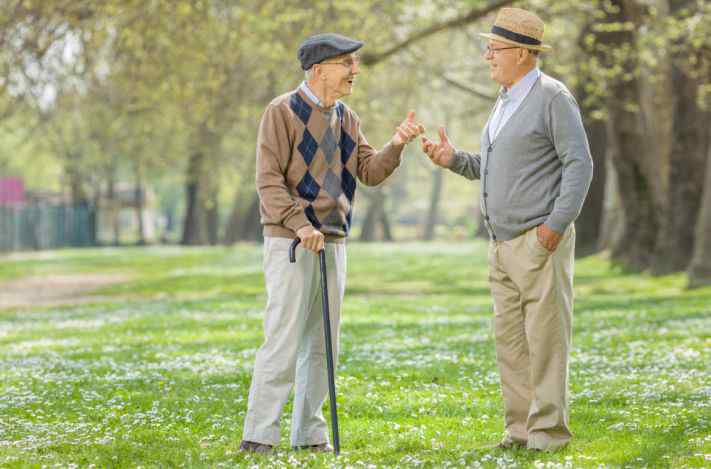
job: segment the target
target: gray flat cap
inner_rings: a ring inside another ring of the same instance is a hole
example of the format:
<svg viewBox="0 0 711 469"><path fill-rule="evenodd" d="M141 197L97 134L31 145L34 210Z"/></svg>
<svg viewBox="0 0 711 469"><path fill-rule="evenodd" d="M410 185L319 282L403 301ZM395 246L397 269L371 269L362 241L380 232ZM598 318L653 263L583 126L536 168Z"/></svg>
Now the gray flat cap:
<svg viewBox="0 0 711 469"><path fill-rule="evenodd" d="M298 50L298 58L301 63L302 70L308 70L313 65L335 56L351 53L361 48L364 43L335 33L325 33L312 36L303 41Z"/></svg>

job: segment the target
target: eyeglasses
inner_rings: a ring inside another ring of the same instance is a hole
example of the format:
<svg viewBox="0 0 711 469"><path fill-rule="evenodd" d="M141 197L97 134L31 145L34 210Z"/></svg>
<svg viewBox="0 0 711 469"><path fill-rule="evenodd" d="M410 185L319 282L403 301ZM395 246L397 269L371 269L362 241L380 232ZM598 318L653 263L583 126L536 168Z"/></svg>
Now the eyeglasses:
<svg viewBox="0 0 711 469"><path fill-rule="evenodd" d="M509 47L493 48L488 45L484 45L486 46L482 46L482 51L483 55L490 55L488 54L496 55L496 53L503 50L514 49L518 49L521 47Z"/></svg>
<svg viewBox="0 0 711 469"><path fill-rule="evenodd" d="M326 62L321 62L321 64L337 64L349 69L353 68L355 66L359 65L361 60L359 56L354 56L349 58L342 61Z"/></svg>

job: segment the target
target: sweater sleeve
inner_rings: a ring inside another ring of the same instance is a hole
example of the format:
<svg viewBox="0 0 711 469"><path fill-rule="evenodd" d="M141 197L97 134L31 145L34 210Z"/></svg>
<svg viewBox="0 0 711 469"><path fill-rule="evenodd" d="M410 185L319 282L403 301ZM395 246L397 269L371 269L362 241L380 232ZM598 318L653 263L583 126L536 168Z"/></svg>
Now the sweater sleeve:
<svg viewBox="0 0 711 469"><path fill-rule="evenodd" d="M572 95L564 91L559 93L552 99L549 109L549 125L552 141L562 165L562 177L559 194L554 203L553 210L544 223L553 230L562 234L566 229L577 217L581 210L591 182L593 166L587 138L578 106Z"/></svg>
<svg viewBox="0 0 711 469"><path fill-rule="evenodd" d="M299 229L310 224L301 206L291 195L286 184L286 174L291 152L291 148L287 123L287 117L279 106L271 104L267 107L260 124L257 141L257 165L256 183L261 206L261 223L282 225L295 232Z"/></svg>
<svg viewBox="0 0 711 469"><path fill-rule="evenodd" d="M480 155L474 154L459 150L455 150L454 154L454 158L449 169L459 175L471 180L480 179L480 173L481 159Z"/></svg>
<svg viewBox="0 0 711 469"><path fill-rule="evenodd" d="M386 144L380 151L376 151L368 142L358 126L357 159L357 175L359 180L366 185L371 186L377 185L384 181L399 166L401 159L401 155L404 145L395 146L390 143Z"/></svg>

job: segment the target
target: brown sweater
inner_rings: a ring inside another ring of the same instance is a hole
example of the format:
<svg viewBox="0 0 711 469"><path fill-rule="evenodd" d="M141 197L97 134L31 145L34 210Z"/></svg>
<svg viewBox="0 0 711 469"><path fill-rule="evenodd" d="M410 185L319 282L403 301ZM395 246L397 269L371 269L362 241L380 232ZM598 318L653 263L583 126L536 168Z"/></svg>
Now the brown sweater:
<svg viewBox="0 0 711 469"><path fill-rule="evenodd" d="M274 99L268 106L261 120L257 143L257 189L260 199L260 214L265 236L295 238L297 230L310 224L326 235L328 240L341 240L348 235L356 186L355 176L366 185L378 185L398 167L403 146L386 145L380 152L370 146L361 132L358 116L340 101L330 108L319 107L299 89Z"/></svg>

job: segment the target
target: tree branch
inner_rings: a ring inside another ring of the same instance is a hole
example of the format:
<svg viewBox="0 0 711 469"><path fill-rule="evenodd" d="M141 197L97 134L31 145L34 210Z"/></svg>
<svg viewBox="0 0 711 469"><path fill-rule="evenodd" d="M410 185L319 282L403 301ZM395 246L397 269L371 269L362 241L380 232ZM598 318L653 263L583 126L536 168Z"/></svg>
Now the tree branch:
<svg viewBox="0 0 711 469"><path fill-rule="evenodd" d="M478 89L448 76L446 72L438 67L432 66L427 66L427 61L425 56L414 52L415 51L409 51L409 53L416 62L420 64L425 64L423 70L424 72L441 78L443 82L459 90L469 94L477 98L490 102L496 100L496 95L492 95L486 90Z"/></svg>
<svg viewBox="0 0 711 469"><path fill-rule="evenodd" d="M491 12L514 2L516 0L500 0L492 4L482 8L477 8L473 9L466 14L444 22L436 23L420 31L415 32L410 36L392 47L381 52L369 53L362 54L362 63L365 65L373 65L386 59L397 52L423 39L442 31L449 29L458 28L469 24L485 16Z"/></svg>
<svg viewBox="0 0 711 469"><path fill-rule="evenodd" d="M468 85L462 83L450 78L443 74L439 75L443 81L448 84L458 89L474 96L481 99L489 101L494 101L497 97L494 95L490 95L485 92L476 89Z"/></svg>

